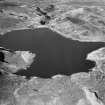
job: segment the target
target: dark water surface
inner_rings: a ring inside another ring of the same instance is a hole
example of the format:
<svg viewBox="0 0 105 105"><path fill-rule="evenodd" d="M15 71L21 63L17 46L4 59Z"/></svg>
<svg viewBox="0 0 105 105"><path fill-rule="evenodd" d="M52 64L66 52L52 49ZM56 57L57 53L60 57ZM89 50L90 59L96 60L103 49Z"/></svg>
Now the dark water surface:
<svg viewBox="0 0 105 105"><path fill-rule="evenodd" d="M104 46L105 46L105 44L103 43L81 43L77 41L72 41L71 39L67 39L63 37L58 34L47 29L40 29L36 30L33 31L31 30L16 31L8 33L3 36L0 36L0 46L13 50L28 50L34 53L36 53L36 58L30 69L26 71L21 71L16 74L23 75L31 76L33 75L41 77L48 78L54 75L59 74L71 75L72 73L83 72L87 72L88 70L89 69L94 66L94 63L90 61L86 61L85 59L87 54L92 51Z"/></svg>

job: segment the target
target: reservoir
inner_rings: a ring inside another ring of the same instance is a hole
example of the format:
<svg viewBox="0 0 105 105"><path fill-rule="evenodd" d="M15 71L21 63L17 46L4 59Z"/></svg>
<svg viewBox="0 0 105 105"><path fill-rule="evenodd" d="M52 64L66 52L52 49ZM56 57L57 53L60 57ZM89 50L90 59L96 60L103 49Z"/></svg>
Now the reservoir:
<svg viewBox="0 0 105 105"><path fill-rule="evenodd" d="M69 75L80 72L88 72L90 68L94 67L95 65L95 63L91 61L86 60L86 57L89 52L90 54L90 52L105 46L105 44L103 43L93 42L95 43L89 42L84 42L74 41L70 39L65 38L57 33L45 28L46 29L42 28L44 29L28 30L16 31L10 32L4 35L5 36L0 36L0 46L9 49L16 51L16 50L29 51L36 54L36 57L31 67L26 70L22 70L16 73L16 74L20 75L24 75L28 77L32 76L36 76L46 78L50 78L50 77L58 74Z"/></svg>

